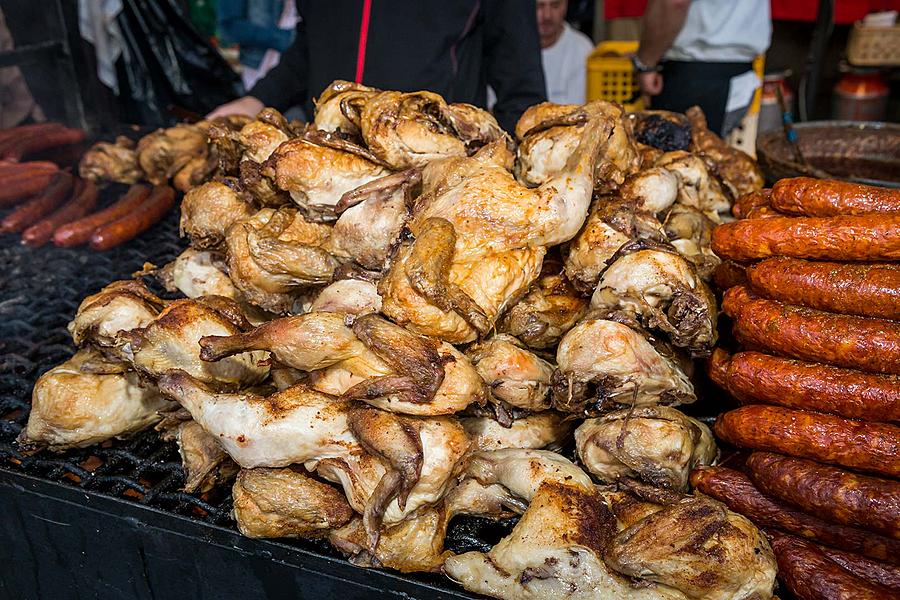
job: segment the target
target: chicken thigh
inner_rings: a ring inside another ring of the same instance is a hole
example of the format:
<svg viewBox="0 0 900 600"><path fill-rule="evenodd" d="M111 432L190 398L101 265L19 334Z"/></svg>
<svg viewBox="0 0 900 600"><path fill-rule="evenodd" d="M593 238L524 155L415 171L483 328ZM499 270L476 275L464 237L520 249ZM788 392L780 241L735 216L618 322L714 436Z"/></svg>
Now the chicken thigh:
<svg viewBox="0 0 900 600"><path fill-rule="evenodd" d="M76 346L80 347L90 343L100 347L111 347L116 345L119 331L126 331L145 326L155 319L166 303L149 291L142 281L135 280L124 280L111 283L98 292L85 298L80 304L74 318L67 327Z"/></svg>

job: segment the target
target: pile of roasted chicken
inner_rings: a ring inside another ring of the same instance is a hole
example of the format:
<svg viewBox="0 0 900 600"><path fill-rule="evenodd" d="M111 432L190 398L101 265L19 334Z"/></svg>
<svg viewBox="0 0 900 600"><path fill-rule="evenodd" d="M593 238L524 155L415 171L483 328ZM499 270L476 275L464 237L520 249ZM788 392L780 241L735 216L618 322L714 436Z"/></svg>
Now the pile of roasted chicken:
<svg viewBox="0 0 900 600"><path fill-rule="evenodd" d="M179 444L189 492L233 483L234 517L245 536L326 538L357 565L412 571L441 571L470 591L503 598L771 598L776 566L768 541L750 521L711 498L690 493L689 472L717 460L717 450L708 426L673 407L693 403L692 358L707 357L716 341L717 304L705 282L718 262L709 248L710 232L737 195L763 186L755 163L710 132L701 112L626 114L615 104L535 105L524 114L512 139L486 111L426 92L402 93L336 81L319 98L313 123L290 123L270 108L248 123L206 123L205 182L189 189L182 203L180 228L191 245L172 264L143 270L186 298L163 301L139 279L115 282L83 301L69 327L78 351L73 358L43 375L34 388L33 409L20 443L57 449L87 445L152 426ZM510 534L488 551L455 554L443 547L449 521L458 514L501 519L521 515ZM139 149L113 144L95 157L96 172L183 174L191 163L143 160ZM169 129L143 146L176 138Z"/></svg>

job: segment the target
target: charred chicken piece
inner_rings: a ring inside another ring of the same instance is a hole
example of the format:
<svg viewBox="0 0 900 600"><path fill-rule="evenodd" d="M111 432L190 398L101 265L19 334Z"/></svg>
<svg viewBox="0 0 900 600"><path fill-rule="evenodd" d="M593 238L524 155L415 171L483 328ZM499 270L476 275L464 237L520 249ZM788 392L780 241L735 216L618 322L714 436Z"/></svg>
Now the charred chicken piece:
<svg viewBox="0 0 900 600"><path fill-rule="evenodd" d="M706 118L701 109L696 106L688 109L685 114L690 123L692 136L691 150L700 154L711 163L714 171L723 181L730 192L733 198L763 188L765 181L762 171L756 162L746 153L730 146L720 137L708 129Z"/></svg>
<svg viewBox="0 0 900 600"><path fill-rule="evenodd" d="M175 441L178 447L183 469L185 474L185 483L182 489L188 493L205 493L232 480L238 474L239 468L224 450L216 438L208 433L197 423L193 421L188 413L185 420L179 420L175 417L171 417L175 424L167 423L166 418L156 427L163 430L160 436L164 441Z"/></svg>
<svg viewBox="0 0 900 600"><path fill-rule="evenodd" d="M431 162L423 171L423 194L418 198L409 227L417 240L411 245L402 247L379 288L383 301L383 312L397 322L415 331L454 343L470 342L490 329L507 306L527 289L536 278L547 247L566 241L575 235L584 221L591 196L593 167L611 132L612 123L601 116L592 120L582 129L583 137L566 170L538 188L528 189L518 184L506 168L512 161L506 145L496 144L485 147L473 157Z"/></svg>
<svg viewBox="0 0 900 600"><path fill-rule="evenodd" d="M138 164L149 181L155 185L165 184L192 160L198 158L205 159L208 153L207 140L208 122L203 124L179 124L170 128L158 130L141 138L136 147Z"/></svg>
<svg viewBox="0 0 900 600"><path fill-rule="evenodd" d="M594 168L596 188L605 191L613 190L620 186L627 176L637 171L641 164L629 121L620 106L600 100L584 106L554 104L549 102L536 105L525 111L516 127L516 136L520 142L517 153L517 178L524 184L533 186L543 184L559 174L565 168L570 157L577 147L581 137L580 131L591 116L602 115L614 124L609 142Z"/></svg>
<svg viewBox="0 0 900 600"><path fill-rule="evenodd" d="M715 298L689 262L670 246L639 241L622 247L609 262L609 266L604 270L591 300L592 308L602 310L624 310L634 315L647 328L662 332L675 346L688 349L695 357L709 356L717 337L716 328L717 310Z"/></svg>
<svg viewBox="0 0 900 600"><path fill-rule="evenodd" d="M506 144L506 135L490 113L466 104L447 104L440 95L424 91L407 93L392 91L384 91L366 99L359 113L359 124L360 134L367 147L382 161L392 169L399 170L424 166L434 160L447 157L463 157L484 145L499 140Z"/></svg>
<svg viewBox="0 0 900 600"><path fill-rule="evenodd" d="M298 296L310 286L328 283L339 263L325 248L332 230L328 225L307 222L295 209L284 208L278 209L264 208L248 218L236 220L226 231L226 240L228 271L233 282L250 302L266 310L282 314L289 312Z"/></svg>
<svg viewBox="0 0 900 600"><path fill-rule="evenodd" d="M475 449L487 451L499 450L508 448L531 449L558 449L574 428L574 422L567 420L566 415L550 410L517 418L507 427L492 417L466 417L461 419L461 423L471 438Z"/></svg>
<svg viewBox="0 0 900 600"><path fill-rule="evenodd" d="M596 415L626 406L643 406L655 404L675 405L694 402L696 398L691 382L669 347L651 336L626 314L591 314L564 337L557 351L557 369L551 379L554 407L563 412L588 415Z"/></svg>
<svg viewBox="0 0 900 600"><path fill-rule="evenodd" d="M257 211L240 197L232 185L217 181L210 181L192 189L185 194L181 204L181 216L179 228L182 237L188 237L192 246L199 249L217 249L223 246L226 231L231 224L240 219L248 219Z"/></svg>
<svg viewBox="0 0 900 600"><path fill-rule="evenodd" d="M562 266L558 261L544 260L541 275L526 295L509 309L497 324L497 331L514 336L528 347L540 350L556 346L563 335L577 323L588 310L588 300L578 293L562 271Z"/></svg>
<svg viewBox="0 0 900 600"><path fill-rule="evenodd" d="M651 111L640 111L631 115L636 139L641 143L665 152L676 151L689 151L692 141L692 126L684 114L667 111Z"/></svg>
<svg viewBox="0 0 900 600"><path fill-rule="evenodd" d="M328 535L331 530L341 527L351 520L353 512L342 493L330 485L321 482L304 473L298 468L256 468L241 470L233 487L234 515L238 528L244 536L255 538L301 537L306 538L318 538Z"/></svg>
<svg viewBox="0 0 900 600"><path fill-rule="evenodd" d="M212 337L202 340L202 357L206 360L217 360L250 349L271 351L280 363L302 371L315 372L311 384L315 389L347 399L361 400L389 411L418 415L452 414L475 402L484 401L484 384L468 360L448 343L441 344L414 334L373 314L360 316L348 327L342 313L314 312L270 321L247 333L226 337Z"/></svg>
<svg viewBox="0 0 900 600"><path fill-rule="evenodd" d="M675 409L662 406L645 406L632 409L623 409L597 418L585 420L575 431L576 448L580 463L603 482L614 482L624 477L637 478L656 486L687 491L690 472L695 466L712 464L717 451L711 432L707 426Z"/></svg>
<svg viewBox="0 0 900 600"><path fill-rule="evenodd" d="M762 533L746 518L729 510L722 504L709 498L700 496L687 498L651 514L617 534L610 543L605 558L606 564L621 574L680 591L686 598L733 599L772 599L776 570L776 564L772 550Z"/></svg>
<svg viewBox="0 0 900 600"><path fill-rule="evenodd" d="M74 318L67 327L76 345L80 347L90 343L100 347L111 347L117 344L119 331L126 331L145 326L155 319L166 303L152 293L140 280L123 280L111 283L97 293L87 297L81 302Z"/></svg>
<svg viewBox="0 0 900 600"><path fill-rule="evenodd" d="M130 185L138 182L145 176L138 162L135 142L125 136L118 136L115 143L99 142L95 144L84 154L79 162L79 173L82 178L97 182L110 181Z"/></svg>
<svg viewBox="0 0 900 600"><path fill-rule="evenodd" d="M582 229L569 245L569 251L565 261L566 274L576 288L585 293L593 292L609 260L618 252L621 247L633 241L647 239L659 242L666 242L666 236L661 224L652 214L637 209L633 203L608 196L600 196L594 205Z"/></svg>
<svg viewBox="0 0 900 600"><path fill-rule="evenodd" d="M48 447L55 450L87 446L139 431L153 425L160 419L159 412L171 407L172 403L160 395L154 385L141 382L136 373L126 371L121 364L110 362L95 350L86 349L79 351L70 359L44 373L36 382L32 394L32 405L27 424L18 438L18 443L27 447Z"/></svg>
<svg viewBox="0 0 900 600"><path fill-rule="evenodd" d="M503 334L499 334L483 342L470 347L466 353L478 373L490 389L492 402L530 411L538 412L550 408L549 392L550 388L550 380L554 366L522 347L520 342L511 336Z"/></svg>
<svg viewBox="0 0 900 600"><path fill-rule="evenodd" d="M205 336L216 335L224 336L236 334L249 325L238 305L228 298L211 296L192 300L177 300L172 302L147 326L120 333L115 351L141 372L152 377L157 377L171 369L181 369L201 381L212 384L235 386L248 386L259 382L267 376L269 367L258 364L268 357L265 352L250 352L230 357L220 362L210 363L201 360L199 340Z"/></svg>

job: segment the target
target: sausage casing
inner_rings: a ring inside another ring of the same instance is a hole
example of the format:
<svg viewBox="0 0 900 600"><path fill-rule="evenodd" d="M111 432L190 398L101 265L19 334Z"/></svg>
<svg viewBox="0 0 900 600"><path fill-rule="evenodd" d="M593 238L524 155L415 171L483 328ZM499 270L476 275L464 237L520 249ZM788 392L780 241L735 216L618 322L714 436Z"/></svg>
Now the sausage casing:
<svg viewBox="0 0 900 600"><path fill-rule="evenodd" d="M172 207L175 201L175 192L170 186L155 186L150 194L136 210L111 223L99 227L91 236L90 247L95 250L107 250L133 238L140 233L148 229L162 218Z"/></svg>
<svg viewBox="0 0 900 600"><path fill-rule="evenodd" d="M900 568L883 562L868 558L852 552L847 552L819 544L818 548L830 559L852 573L869 581L895 590L900 591Z"/></svg>
<svg viewBox="0 0 900 600"><path fill-rule="evenodd" d="M800 305L824 311L888 319L900 319L900 266L888 263L875 264L816 262L778 256L747 267L746 273L753 289L764 296L790 304Z"/></svg>
<svg viewBox="0 0 900 600"><path fill-rule="evenodd" d="M830 559L811 542L795 537L772 531L767 533L777 561L779 578L798 600L883 600L891 597L892 593L889 589L866 580L851 573Z"/></svg>
<svg viewBox="0 0 900 600"><path fill-rule="evenodd" d="M59 227L54 233L53 240L55 245L63 247L73 247L88 242L97 228L127 215L137 209L146 199L150 193L150 188L142 184L133 184L121 198L106 208L76 221Z"/></svg>
<svg viewBox="0 0 900 600"><path fill-rule="evenodd" d="M736 199L732 207L732 213L735 218L740 219L747 218L748 213L755 208L769 206L772 189L765 188L765 189L756 190L743 194Z"/></svg>
<svg viewBox="0 0 900 600"><path fill-rule="evenodd" d="M806 177L782 179L775 184L772 190L770 200L773 207L780 212L796 215L823 217L842 215L861 215L879 213L900 213L900 190L886 188L833 180L824 180Z"/></svg>
<svg viewBox="0 0 900 600"><path fill-rule="evenodd" d="M710 359L709 373L713 381L728 391L743 404L760 403L835 414L854 419L882 422L900 422L900 376L877 374L778 357L752 351L740 352L730 356L723 349L716 349Z"/></svg>
<svg viewBox="0 0 900 600"><path fill-rule="evenodd" d="M27 229L22 234L22 242L33 247L40 247L49 241L58 227L88 214L96 205L99 193L97 186L92 181L79 179L76 183L76 190L72 198L65 204L45 218Z"/></svg>
<svg viewBox="0 0 900 600"><path fill-rule="evenodd" d="M68 198L73 186L73 176L66 172L59 172L54 174L46 188L37 196L18 207L0 222L0 233L19 232L42 218L54 210Z"/></svg>
<svg viewBox="0 0 900 600"><path fill-rule="evenodd" d="M767 405L749 405L721 414L715 422L715 432L722 439L738 447L801 457L895 478L900 477L900 427L888 424L859 421L808 411L802 411Z"/></svg>
<svg viewBox="0 0 900 600"><path fill-rule="evenodd" d="M712 233L711 248L720 258L746 262L778 256L826 260L878 262L900 260L900 215L890 214L843 216L823 218L813 217L774 217L762 219L744 219L717 226Z"/></svg>
<svg viewBox="0 0 900 600"><path fill-rule="evenodd" d="M807 460L764 452L755 452L748 459L746 465L751 478L757 487L765 494L777 498L831 522L870 529L888 537L900 538L900 482L852 473L841 469Z"/></svg>
<svg viewBox="0 0 900 600"><path fill-rule="evenodd" d="M779 355L870 372L900 374L900 322L831 313L791 305L759 297L743 286L735 286L723 295L722 309L733 321L733 331L735 338L746 346L768 350Z"/></svg>
<svg viewBox="0 0 900 600"><path fill-rule="evenodd" d="M717 466L696 468L691 475L691 484L699 491L724 503L732 510L745 516L759 526L772 527L828 545L833 546L894 565L900 564L900 542L862 529L830 523L803 512L782 502L771 499L761 493L744 473L726 467Z"/></svg>

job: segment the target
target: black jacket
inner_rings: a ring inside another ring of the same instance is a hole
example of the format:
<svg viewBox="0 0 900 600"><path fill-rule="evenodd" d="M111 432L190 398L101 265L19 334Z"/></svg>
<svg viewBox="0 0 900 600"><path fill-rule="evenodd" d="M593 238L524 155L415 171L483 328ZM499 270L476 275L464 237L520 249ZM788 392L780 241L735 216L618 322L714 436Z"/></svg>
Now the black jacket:
<svg viewBox="0 0 900 600"><path fill-rule="evenodd" d="M466 102L482 107L486 106L486 88L488 83L498 95L494 113L501 125L511 132L522 112L531 105L547 100L533 0L312 0L297 2L301 19L294 44L282 55L279 65L258 82L250 92L265 104L282 109L297 103L310 107L310 101L334 79L357 80L357 71L361 70L361 82L374 87L404 91L428 90L441 94L450 102ZM369 7L367 27L363 17Z"/></svg>

